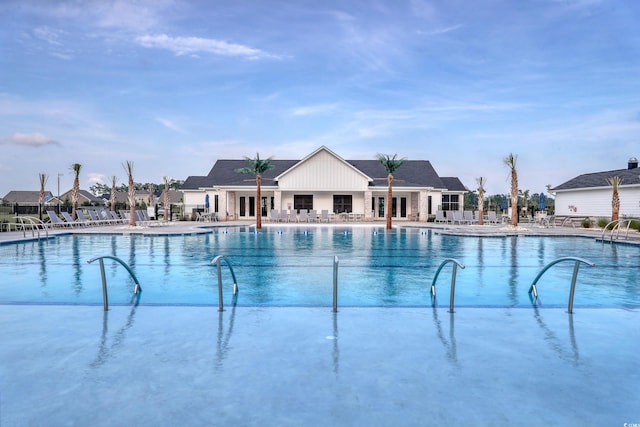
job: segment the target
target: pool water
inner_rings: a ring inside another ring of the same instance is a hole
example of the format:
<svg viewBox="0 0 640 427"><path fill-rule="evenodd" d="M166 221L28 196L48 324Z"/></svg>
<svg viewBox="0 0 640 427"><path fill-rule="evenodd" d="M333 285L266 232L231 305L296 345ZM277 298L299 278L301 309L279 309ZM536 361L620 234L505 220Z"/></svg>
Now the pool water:
<svg viewBox="0 0 640 427"><path fill-rule="evenodd" d="M560 257L577 256L596 263L595 267L581 266L576 287L575 306L614 307L640 305L639 263L640 248L629 245L610 245L579 237L509 237L483 238L440 235L419 229L402 229L388 233L381 228L361 227L268 227L258 234L248 227L214 229L211 233L173 236L131 235L62 235L55 238L0 246L0 303L41 303L100 304L102 300L100 269L97 262L88 265L87 260L96 256L109 255L118 257L131 266L143 287L140 304L217 304L217 271L210 263L215 256L224 254L233 266L239 285L238 305L305 306L331 306L332 300L334 257L338 258L338 300L340 306L422 306L431 304L429 289L436 270L445 257L455 258L467 267L457 271L455 306L532 306L528 290L534 278L545 265ZM566 306L574 263L566 262L553 267L538 281L539 305L552 307ZM132 281L124 268L115 262L104 260L111 305L131 301ZM445 266L437 281L438 305L449 305L451 266ZM223 264L223 281L226 304L231 301L231 275Z"/></svg>

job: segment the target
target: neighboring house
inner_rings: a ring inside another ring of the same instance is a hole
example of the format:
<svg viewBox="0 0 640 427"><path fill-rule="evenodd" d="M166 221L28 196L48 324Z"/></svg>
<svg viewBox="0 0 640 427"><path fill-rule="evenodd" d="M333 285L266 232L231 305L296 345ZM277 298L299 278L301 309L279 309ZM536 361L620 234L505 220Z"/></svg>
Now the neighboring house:
<svg viewBox="0 0 640 427"><path fill-rule="evenodd" d="M617 176L623 180L619 187L620 209L620 216L635 217L640 217L640 171L637 158L631 158L628 162L627 168L623 169L591 173L580 175L550 190L555 196L555 215L565 216L612 217L612 199L613 191L608 179Z"/></svg>
<svg viewBox="0 0 640 427"><path fill-rule="evenodd" d="M86 205L87 203L93 206L103 205L104 204L102 199L93 195L91 192L84 190L80 189L78 193L78 206ZM61 204L65 204L66 200L70 205L72 202L72 190L70 190L60 195L59 199ZM57 196L54 196L50 204L56 204Z"/></svg>
<svg viewBox="0 0 640 427"><path fill-rule="evenodd" d="M4 203L21 206L31 206L39 204L39 191L9 191L3 198ZM54 197L50 191L45 191L44 198L44 205L55 205Z"/></svg>
<svg viewBox="0 0 640 427"><path fill-rule="evenodd" d="M336 213L350 212L361 215L368 220L385 219L387 189L387 173L378 160L345 160L326 147L322 146L301 160L271 160L273 168L262 175L262 200L259 205L262 216L267 218L271 209L282 210L314 209L318 212L325 210ZM392 215L396 219L418 218L424 222L439 209L462 210L465 188L457 178L440 178L428 160L407 160L394 174ZM204 208L205 196L209 195L210 211L220 213L219 217L247 219L256 218L256 185L254 176L240 173L236 170L249 166L246 160L233 160L218 160L207 176L189 176L183 185L185 212Z"/></svg>
<svg viewBox="0 0 640 427"><path fill-rule="evenodd" d="M136 205L143 205L150 206L150 196L148 191L138 190L135 193L134 198ZM182 202L182 192L177 190L169 190L169 196L170 204L177 204ZM128 196L128 192L118 191L116 193L116 203L122 203L128 205L129 203ZM154 192L154 204L162 204L164 201L164 188ZM105 193L99 197L106 206L110 203L111 193Z"/></svg>

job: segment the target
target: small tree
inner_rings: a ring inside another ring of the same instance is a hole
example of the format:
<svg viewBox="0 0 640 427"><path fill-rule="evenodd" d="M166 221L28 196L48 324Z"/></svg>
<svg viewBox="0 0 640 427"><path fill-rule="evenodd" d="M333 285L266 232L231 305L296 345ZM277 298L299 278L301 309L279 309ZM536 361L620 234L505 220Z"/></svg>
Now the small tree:
<svg viewBox="0 0 640 427"><path fill-rule="evenodd" d="M480 177L476 179L478 186L478 224L483 226L484 203L485 188L486 182L486 177Z"/></svg>
<svg viewBox="0 0 640 427"><path fill-rule="evenodd" d="M612 196L612 216L611 220L616 222L619 218L620 203L619 192L619 187L622 182L622 178L616 176L607 179L608 183L612 186L613 191Z"/></svg>
<svg viewBox="0 0 640 427"><path fill-rule="evenodd" d="M116 188L117 178L116 176L112 176L112 183L110 197L110 206L111 210L116 210Z"/></svg>
<svg viewBox="0 0 640 427"><path fill-rule="evenodd" d="M376 157L387 173L387 182L388 186L387 197L386 220L386 230L392 230L392 190L394 175L393 175L404 162L407 158L398 159L395 153L392 158L388 155L378 153Z"/></svg>
<svg viewBox="0 0 640 427"><path fill-rule="evenodd" d="M272 157L265 159L260 159L258 153L256 153L256 157L252 159L248 157L243 157L249 166L235 170L239 173L250 174L255 176L256 188L257 211L256 216L256 229L259 230L262 228L262 220L261 222L262 212L261 189L262 174L273 167L272 162L271 164Z"/></svg>
<svg viewBox="0 0 640 427"><path fill-rule="evenodd" d="M47 175L43 173L39 173L40 190L39 193L39 219L42 221L43 208L45 191L45 186L48 179Z"/></svg>
<svg viewBox="0 0 640 427"><path fill-rule="evenodd" d="M71 169L75 176L71 195L72 199L72 211L71 215L73 219L77 219L76 211L78 207L79 197L79 176L82 166L82 165L78 163L71 164Z"/></svg>
<svg viewBox="0 0 640 427"><path fill-rule="evenodd" d="M510 168L511 188L511 205L512 209L511 216L511 226L517 226L518 222L518 177L516 168L517 156L511 153L502 161Z"/></svg>
<svg viewBox="0 0 640 427"><path fill-rule="evenodd" d="M135 189L133 175L133 161L127 161L123 166L128 176L128 199L130 207L130 211L129 226L136 226L135 207Z"/></svg>

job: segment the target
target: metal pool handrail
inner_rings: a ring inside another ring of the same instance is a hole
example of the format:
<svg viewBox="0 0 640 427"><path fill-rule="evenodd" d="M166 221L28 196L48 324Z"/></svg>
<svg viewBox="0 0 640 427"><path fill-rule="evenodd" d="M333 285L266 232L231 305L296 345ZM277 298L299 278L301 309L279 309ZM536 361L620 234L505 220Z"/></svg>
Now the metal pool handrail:
<svg viewBox="0 0 640 427"><path fill-rule="evenodd" d="M627 223L626 232L624 237L625 241L628 237L629 230L631 225L632 219L625 218L609 222L603 229L601 239L604 244L604 237L605 233L610 225L612 225L611 230L610 237L610 241L613 242L614 238L614 233L617 240L620 232L620 230L626 221L626 225Z"/></svg>
<svg viewBox="0 0 640 427"><path fill-rule="evenodd" d="M553 261L545 266L538 274L534 280L528 292L530 295L533 291L533 294L536 301L538 297L538 293L536 284L543 274L552 266L561 262L568 261L575 261L571 284L568 306L568 313L572 314L573 310L573 302L576 282L577 276L579 269L580 263L584 263L592 267L596 265L596 264L588 260L582 258L576 257L562 257Z"/></svg>
<svg viewBox="0 0 640 427"><path fill-rule="evenodd" d="M219 312L224 310L223 304L222 289L222 280L221 265L223 260L227 265L231 273L233 280L233 295L235 296L238 291L237 281L232 265L224 255L217 255L210 263L217 266L218 287L219 307Z"/></svg>
<svg viewBox="0 0 640 427"><path fill-rule="evenodd" d="M449 312L454 314L454 304L455 288L457 268L458 266L464 269L465 267L462 263L457 260L453 258L446 258L440 265L436 271L432 282L431 289L431 294L434 299L436 295L436 290L435 285L440 272L447 263L453 263L452 277L451 280L450 303Z"/></svg>
<svg viewBox="0 0 640 427"><path fill-rule="evenodd" d="M128 272L134 281L135 284L133 294L135 295L139 294L142 290L138 280L134 273L128 265L118 257L108 255L104 255L88 259L87 263L91 263L98 260L100 265L103 293L103 303L104 311L108 311L108 298L106 278L104 266L104 259L107 258L115 261L121 264Z"/></svg>
<svg viewBox="0 0 640 427"><path fill-rule="evenodd" d="M38 239L40 239L40 226L44 230L47 238L48 238L48 231L44 222L38 218L27 216L22 216L16 215L16 225L18 225L18 221L23 232L23 237L26 237L26 232L27 226L30 226L32 232L32 236L35 236L34 229L38 235ZM29 222L25 224L25 220Z"/></svg>

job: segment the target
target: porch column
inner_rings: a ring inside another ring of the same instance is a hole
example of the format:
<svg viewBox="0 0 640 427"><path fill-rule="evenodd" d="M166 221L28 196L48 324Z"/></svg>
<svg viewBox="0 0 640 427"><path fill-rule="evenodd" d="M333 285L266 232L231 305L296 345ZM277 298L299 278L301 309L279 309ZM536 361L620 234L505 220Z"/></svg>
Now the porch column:
<svg viewBox="0 0 640 427"><path fill-rule="evenodd" d="M273 194L274 200L274 209L281 211L283 208L281 204L281 191L279 190L274 190L274 196Z"/></svg>
<svg viewBox="0 0 640 427"><path fill-rule="evenodd" d="M372 212L370 208L371 204L371 200L373 196L373 194L371 190L366 190L364 193L364 217L365 221L373 221L373 219Z"/></svg>
<svg viewBox="0 0 640 427"><path fill-rule="evenodd" d="M420 191L419 202L419 221L422 222L427 222L429 213L428 210L428 198L429 192L426 190L422 190Z"/></svg>

